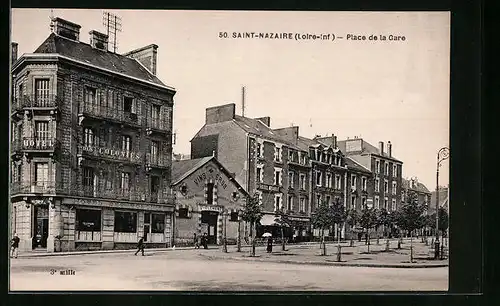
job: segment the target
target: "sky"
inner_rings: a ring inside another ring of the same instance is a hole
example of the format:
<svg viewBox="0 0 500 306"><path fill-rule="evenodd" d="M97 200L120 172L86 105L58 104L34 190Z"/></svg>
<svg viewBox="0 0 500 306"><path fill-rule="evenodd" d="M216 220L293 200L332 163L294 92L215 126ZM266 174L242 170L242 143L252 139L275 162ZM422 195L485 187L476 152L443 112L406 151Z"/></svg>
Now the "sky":
<svg viewBox="0 0 500 306"><path fill-rule="evenodd" d="M246 87L245 104L245 117L270 116L272 129L297 125L301 136L310 137L335 134L341 140L357 136L376 146L381 141L393 143L393 156L403 161L403 177L416 177L432 191L436 187L436 158L439 148L449 145L449 110L450 12L331 12L207 11L162 11L112 10L122 21L122 31L117 34L119 54L153 43L159 45L158 54L157 76L166 84L177 90L174 100L174 131L177 137L173 152L189 154L191 139L205 123L205 108L235 102L237 114L241 115L242 85ZM32 52L48 37L51 9L13 9L11 15L11 39L18 43L18 56ZM54 9L51 14L81 25L80 40L89 43L88 31L95 30L106 33L101 10L72 10ZM232 39L233 32L292 33L293 39ZM295 34L331 34L329 40L295 40ZM440 185L448 184L449 164L446 160L440 169ZM404 36L404 41L389 40L390 36ZM364 34L366 40L346 39ZM370 35L378 37L376 41L369 39ZM220 38L226 31L229 38Z"/></svg>

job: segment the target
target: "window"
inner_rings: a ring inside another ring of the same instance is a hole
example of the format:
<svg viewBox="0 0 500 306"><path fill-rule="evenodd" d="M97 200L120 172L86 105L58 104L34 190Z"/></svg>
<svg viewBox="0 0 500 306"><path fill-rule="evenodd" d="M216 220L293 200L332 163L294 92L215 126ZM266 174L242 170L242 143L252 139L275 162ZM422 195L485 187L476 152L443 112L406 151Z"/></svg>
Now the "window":
<svg viewBox="0 0 500 306"><path fill-rule="evenodd" d="M36 139L39 140L48 140L49 138L49 122L47 121L36 121L35 126Z"/></svg>
<svg viewBox="0 0 500 306"><path fill-rule="evenodd" d="M76 209L76 220L75 229L78 231L101 231L101 210L80 209Z"/></svg>
<svg viewBox="0 0 500 306"><path fill-rule="evenodd" d="M207 189L206 194L207 204L213 204L214 200L214 183L207 183Z"/></svg>
<svg viewBox="0 0 500 306"><path fill-rule="evenodd" d="M405 194L406 193L402 192L401 197L401 201L404 202L405 200Z"/></svg>
<svg viewBox="0 0 500 306"><path fill-rule="evenodd" d="M102 147L108 147L110 142L110 133L108 133L108 130L104 128L101 128L99 132L99 145ZM97 146L97 142L96 140L96 144Z"/></svg>
<svg viewBox="0 0 500 306"><path fill-rule="evenodd" d="M321 195L319 194L316 195L316 200L315 207L318 207L321 203Z"/></svg>
<svg viewBox="0 0 500 306"><path fill-rule="evenodd" d="M179 208L178 210L178 214L179 218L189 218L188 213L188 208Z"/></svg>
<svg viewBox="0 0 500 306"><path fill-rule="evenodd" d="M130 173L126 172L122 172L121 175L121 187L122 191L128 191L130 186Z"/></svg>
<svg viewBox="0 0 500 306"><path fill-rule="evenodd" d="M86 146L93 146L94 144L94 133L93 129L89 128L84 128L84 134L83 145Z"/></svg>
<svg viewBox="0 0 500 306"><path fill-rule="evenodd" d="M282 186L280 185L282 185L282 181L281 174L282 170L277 168L275 168L274 185Z"/></svg>
<svg viewBox="0 0 500 306"><path fill-rule="evenodd" d="M363 191L367 191L367 181L366 177L362 177L362 189Z"/></svg>
<svg viewBox="0 0 500 306"><path fill-rule="evenodd" d="M37 183L37 185L42 185L42 187L44 183L48 182L49 178L48 169L48 163L35 163L35 180Z"/></svg>
<svg viewBox="0 0 500 306"><path fill-rule="evenodd" d="M283 209L282 208L281 194L275 194L275 203L274 205L275 211Z"/></svg>
<svg viewBox="0 0 500 306"><path fill-rule="evenodd" d="M152 194L157 194L160 189L160 178L158 176L152 175L151 177L151 181L150 190Z"/></svg>
<svg viewBox="0 0 500 306"><path fill-rule="evenodd" d="M231 212L230 215L230 220L228 221L239 221L239 217L238 212Z"/></svg>
<svg viewBox="0 0 500 306"><path fill-rule="evenodd" d="M159 146L159 142L157 141L151 141L151 151L150 149L151 159L153 161L157 161L158 157Z"/></svg>
<svg viewBox="0 0 500 306"><path fill-rule="evenodd" d="M83 186L88 186L86 187L93 186L94 184L94 169L90 167L83 167Z"/></svg>
<svg viewBox="0 0 500 306"><path fill-rule="evenodd" d="M355 209L356 196L355 198L355 196L351 196L350 210L351 209Z"/></svg>
<svg viewBox="0 0 500 306"><path fill-rule="evenodd" d="M137 214L132 212L123 212L115 211L114 230L116 232L122 232L133 233L137 231Z"/></svg>
<svg viewBox="0 0 500 306"><path fill-rule="evenodd" d="M393 177L397 177L397 164L393 164L393 171L392 175Z"/></svg>
<svg viewBox="0 0 500 306"><path fill-rule="evenodd" d="M380 200L378 196L375 196L375 207L376 209L380 209Z"/></svg>
<svg viewBox="0 0 500 306"><path fill-rule="evenodd" d="M396 211L396 199L392 199L392 211Z"/></svg>
<svg viewBox="0 0 500 306"><path fill-rule="evenodd" d="M389 175L389 163L387 161L384 163L385 167L385 175Z"/></svg>
<svg viewBox="0 0 500 306"><path fill-rule="evenodd" d="M322 186L322 172L318 171L316 173L316 185L318 186Z"/></svg>
<svg viewBox="0 0 500 306"><path fill-rule="evenodd" d="M124 97L123 100L123 111L127 113L135 113L133 105L133 98L129 97Z"/></svg>
<svg viewBox="0 0 500 306"><path fill-rule="evenodd" d="M301 153L301 162L304 166L306 163L306 153Z"/></svg>
<svg viewBox="0 0 500 306"><path fill-rule="evenodd" d="M362 208L366 208L367 206L367 202L366 204L367 200L366 202L366 197L362 197Z"/></svg>
<svg viewBox="0 0 500 306"><path fill-rule="evenodd" d="M85 90L85 98L84 96L85 102L86 104L95 105L96 103L97 92L96 88L86 87Z"/></svg>
<svg viewBox="0 0 500 306"><path fill-rule="evenodd" d="M262 157L262 145L261 143L257 143L257 151L256 153L258 158Z"/></svg>
<svg viewBox="0 0 500 306"><path fill-rule="evenodd" d="M275 147L275 161L280 162L281 162L282 157L281 156L281 148L279 147Z"/></svg>
<svg viewBox="0 0 500 306"><path fill-rule="evenodd" d="M376 173L380 173L380 162L381 161L377 160L375 162L376 167L375 171Z"/></svg>
<svg viewBox="0 0 500 306"><path fill-rule="evenodd" d="M290 188L294 188L294 172L292 171L289 172L288 180L289 186Z"/></svg>
<svg viewBox="0 0 500 306"><path fill-rule="evenodd" d="M306 206L305 198L303 197L300 198L299 207L299 211L301 212L305 212L305 204Z"/></svg>
<svg viewBox="0 0 500 306"><path fill-rule="evenodd" d="M293 197L292 195L288 195L288 204L287 202L288 206L287 209L291 211L295 210L294 209L293 204Z"/></svg>
<svg viewBox="0 0 500 306"><path fill-rule="evenodd" d="M397 183L398 182L394 181L392 183L392 194L395 195L397 194Z"/></svg>
<svg viewBox="0 0 500 306"><path fill-rule="evenodd" d="M384 180L384 192L387 193L388 193L388 187L389 189L388 185L388 181L386 180Z"/></svg>
<svg viewBox="0 0 500 306"><path fill-rule="evenodd" d="M306 190L306 178L305 174L300 174L300 186L302 190Z"/></svg>
<svg viewBox="0 0 500 306"><path fill-rule="evenodd" d="M49 79L36 79L35 82L35 99L37 106L48 106L49 100L50 89L49 86Z"/></svg>
<svg viewBox="0 0 500 306"><path fill-rule="evenodd" d="M131 138L130 136L122 135L122 150L126 152L130 152L131 148Z"/></svg>
<svg viewBox="0 0 500 306"><path fill-rule="evenodd" d="M380 188L380 180L381 179L377 178L375 180L375 192L379 192Z"/></svg>
<svg viewBox="0 0 500 306"><path fill-rule="evenodd" d="M154 123L159 123L160 117L161 107L162 106L153 104L151 107L151 116Z"/></svg>
<svg viewBox="0 0 500 306"><path fill-rule="evenodd" d="M351 175L351 188L352 190L356 190L356 178L358 178L354 175Z"/></svg>
<svg viewBox="0 0 500 306"><path fill-rule="evenodd" d="M156 214L154 213L150 216L152 217L151 222L151 232L154 233L164 233L165 227L165 214Z"/></svg>
<svg viewBox="0 0 500 306"><path fill-rule="evenodd" d="M384 199L384 207L386 210L389 209L388 203L388 199L386 196Z"/></svg>
<svg viewBox="0 0 500 306"><path fill-rule="evenodd" d="M330 205L330 201L331 197L330 196L326 196L326 202L329 206Z"/></svg>
<svg viewBox="0 0 500 306"><path fill-rule="evenodd" d="M256 171L257 169L256 177L257 181L261 183L263 182L263 165L258 165Z"/></svg>
<svg viewBox="0 0 500 306"><path fill-rule="evenodd" d="M102 180L103 178L103 185L106 190L112 190L113 180L113 175L112 173L107 171L103 171Z"/></svg>
<svg viewBox="0 0 500 306"><path fill-rule="evenodd" d="M340 175L335 175L335 184L336 189L341 189L341 180Z"/></svg>

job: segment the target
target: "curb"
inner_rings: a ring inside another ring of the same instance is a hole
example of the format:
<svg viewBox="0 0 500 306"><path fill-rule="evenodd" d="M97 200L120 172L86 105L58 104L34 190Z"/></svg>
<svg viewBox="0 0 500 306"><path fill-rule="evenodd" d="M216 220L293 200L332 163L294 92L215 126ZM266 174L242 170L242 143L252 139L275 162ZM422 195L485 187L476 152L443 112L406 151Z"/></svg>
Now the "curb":
<svg viewBox="0 0 500 306"><path fill-rule="evenodd" d="M43 253L39 253L35 254L31 253L20 254L17 258L27 258L50 257L61 256L84 255L88 255L111 254L117 254L132 253L138 250L136 249L131 249L127 250L106 250L86 251L64 252ZM157 252L163 252L181 250L187 250L194 249L191 247L180 247L175 249L171 248L156 248L144 249L147 250ZM219 248L208 248L214 250Z"/></svg>
<svg viewBox="0 0 500 306"><path fill-rule="evenodd" d="M420 265L400 264L381 264L359 263L351 263L333 262L335 261L327 262L323 262L303 261L305 262L286 260L268 260L256 258L244 257L234 257L224 258L202 254L200 256L216 260L231 260L242 261L267 262L287 264L305 265L328 266L336 266L359 267L382 268L437 268L448 267L450 264L424 264Z"/></svg>

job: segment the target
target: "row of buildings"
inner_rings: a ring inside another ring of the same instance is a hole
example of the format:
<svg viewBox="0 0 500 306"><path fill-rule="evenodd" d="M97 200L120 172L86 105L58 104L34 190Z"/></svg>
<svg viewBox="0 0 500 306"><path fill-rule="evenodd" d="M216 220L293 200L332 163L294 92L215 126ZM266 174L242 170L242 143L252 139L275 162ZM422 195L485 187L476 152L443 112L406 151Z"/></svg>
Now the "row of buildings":
<svg viewBox="0 0 500 306"><path fill-rule="evenodd" d="M369 205L395 211L403 199L406 186L402 174L403 163L392 155L392 144L380 142L377 148L359 137L338 142L336 136L308 138L299 135L299 127L272 129L269 117L251 118L236 115L234 103L206 109L206 122L191 141L191 158L172 161L172 123L175 89L155 77L158 47L154 44L122 54L108 51L108 36L92 30L88 44L79 40L81 25L59 18L52 18L50 35L33 53L17 58L17 44L12 43L11 160L11 228L21 238L20 249L42 248L48 251L130 248L143 236L151 247L192 243L194 234L207 233L210 243L220 243L224 232L230 241L248 234L248 229L241 219L241 209L249 195L258 192L265 214L260 225L273 227L275 210L285 210L296 224L291 232L299 239L309 239L316 234L310 223L311 212L321 201L345 203L346 207L360 209ZM422 189L423 198L431 194L426 189Z"/></svg>

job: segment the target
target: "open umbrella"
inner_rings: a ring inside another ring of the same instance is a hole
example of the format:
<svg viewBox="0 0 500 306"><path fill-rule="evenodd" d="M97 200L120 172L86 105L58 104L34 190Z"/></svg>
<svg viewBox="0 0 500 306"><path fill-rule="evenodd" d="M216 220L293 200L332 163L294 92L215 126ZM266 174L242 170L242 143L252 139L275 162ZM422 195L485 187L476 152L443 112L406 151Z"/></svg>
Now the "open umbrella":
<svg viewBox="0 0 500 306"><path fill-rule="evenodd" d="M267 232L263 234L262 237L272 237L272 234L268 232Z"/></svg>

